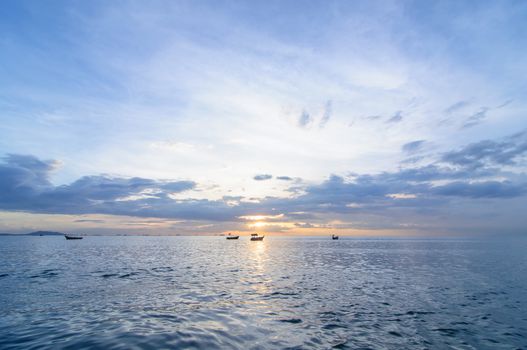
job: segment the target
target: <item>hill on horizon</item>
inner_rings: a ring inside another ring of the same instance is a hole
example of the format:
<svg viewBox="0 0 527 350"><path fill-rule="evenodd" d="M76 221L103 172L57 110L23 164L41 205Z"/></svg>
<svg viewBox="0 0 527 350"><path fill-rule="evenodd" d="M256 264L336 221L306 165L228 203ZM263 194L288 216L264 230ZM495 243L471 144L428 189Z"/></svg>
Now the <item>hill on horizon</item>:
<svg viewBox="0 0 527 350"><path fill-rule="evenodd" d="M17 235L22 236L63 236L64 234L59 232L53 231L36 231L32 232L23 234L5 233L0 233L0 236L13 236Z"/></svg>

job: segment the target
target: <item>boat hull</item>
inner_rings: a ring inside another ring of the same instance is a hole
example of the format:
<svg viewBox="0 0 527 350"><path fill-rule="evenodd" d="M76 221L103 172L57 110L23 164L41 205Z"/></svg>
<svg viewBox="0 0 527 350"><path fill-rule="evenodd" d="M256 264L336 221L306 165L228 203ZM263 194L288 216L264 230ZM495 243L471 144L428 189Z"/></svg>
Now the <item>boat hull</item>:
<svg viewBox="0 0 527 350"><path fill-rule="evenodd" d="M79 240L84 238L82 237L69 236L65 235L66 240Z"/></svg>
<svg viewBox="0 0 527 350"><path fill-rule="evenodd" d="M253 241L263 241L264 237L262 236L260 237L251 237L250 240Z"/></svg>
<svg viewBox="0 0 527 350"><path fill-rule="evenodd" d="M239 236L227 236L226 239L229 240L235 240L239 239Z"/></svg>

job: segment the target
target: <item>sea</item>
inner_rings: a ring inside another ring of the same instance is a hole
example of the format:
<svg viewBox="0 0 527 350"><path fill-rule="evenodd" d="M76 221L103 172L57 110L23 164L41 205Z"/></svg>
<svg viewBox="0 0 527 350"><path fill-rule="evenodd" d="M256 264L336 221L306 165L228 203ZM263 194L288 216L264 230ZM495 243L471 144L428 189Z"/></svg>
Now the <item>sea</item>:
<svg viewBox="0 0 527 350"><path fill-rule="evenodd" d="M342 237L338 241L325 237L266 237L262 242L251 242L246 236L234 241L221 237L143 237L139 236L87 237L81 240L66 240L62 237L18 237L0 237L0 349L446 349L527 349L527 238L475 238L391 239Z"/></svg>

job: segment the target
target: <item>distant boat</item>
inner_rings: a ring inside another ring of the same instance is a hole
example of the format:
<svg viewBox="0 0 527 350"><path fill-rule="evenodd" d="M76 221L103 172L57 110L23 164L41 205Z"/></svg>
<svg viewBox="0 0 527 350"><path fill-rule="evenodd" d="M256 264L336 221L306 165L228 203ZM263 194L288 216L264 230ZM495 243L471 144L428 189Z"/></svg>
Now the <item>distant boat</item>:
<svg viewBox="0 0 527 350"><path fill-rule="evenodd" d="M239 237L239 235L237 235L235 236L230 233L229 233L227 237L226 235L226 239L229 240L237 240Z"/></svg>
<svg viewBox="0 0 527 350"><path fill-rule="evenodd" d="M65 234L64 236L66 239L67 240L79 240L84 238L80 236L73 236Z"/></svg>
<svg viewBox="0 0 527 350"><path fill-rule="evenodd" d="M254 234L251 234L251 236L250 240L253 241L263 241L263 240L265 236L260 236L256 233L252 233Z"/></svg>
<svg viewBox="0 0 527 350"><path fill-rule="evenodd" d="M332 240L338 240L339 238L340 237L334 234L332 234Z"/></svg>

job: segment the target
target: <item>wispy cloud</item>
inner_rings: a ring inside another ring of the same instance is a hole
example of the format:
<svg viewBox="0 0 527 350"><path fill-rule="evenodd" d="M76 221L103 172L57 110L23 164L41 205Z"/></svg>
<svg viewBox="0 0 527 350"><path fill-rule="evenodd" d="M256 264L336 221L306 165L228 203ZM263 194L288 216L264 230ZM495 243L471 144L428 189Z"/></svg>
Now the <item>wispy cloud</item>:
<svg viewBox="0 0 527 350"><path fill-rule="evenodd" d="M463 128L470 128L479 124L483 122L487 117L487 113L490 109L486 107L482 107L479 111L473 114L468 118L467 118L462 127Z"/></svg>
<svg viewBox="0 0 527 350"><path fill-rule="evenodd" d="M498 110L503 108L509 105L514 100L510 99L494 107L482 107L476 112L467 118L462 126L463 129L465 129L473 127L480 124L487 119L488 115L487 113L494 110Z"/></svg>
<svg viewBox="0 0 527 350"><path fill-rule="evenodd" d="M378 115L374 115L370 116L364 117L364 119L374 121L374 120L378 120L382 118L382 116Z"/></svg>
<svg viewBox="0 0 527 350"><path fill-rule="evenodd" d="M444 113L447 114L451 114L461 110L468 106L470 104L469 102L465 100L461 100L451 105L444 110Z"/></svg>
<svg viewBox="0 0 527 350"><path fill-rule="evenodd" d="M98 224L106 222L104 220L96 219L76 219L78 220L74 220L74 222L79 223L96 223Z"/></svg>
<svg viewBox="0 0 527 350"><path fill-rule="evenodd" d="M324 108L322 117L319 123L319 127L322 128L327 124L330 119L332 115L333 109L332 101L330 100L328 100L325 105Z"/></svg>
<svg viewBox="0 0 527 350"><path fill-rule="evenodd" d="M313 120L313 119L309 113L307 111L303 110L298 120L298 126L302 128L304 128L308 126Z"/></svg>
<svg viewBox="0 0 527 350"><path fill-rule="evenodd" d="M422 148L426 141L424 140L417 140L415 141L409 142L405 144L402 146L402 150L407 153L414 153L418 151Z"/></svg>
<svg viewBox="0 0 527 350"><path fill-rule="evenodd" d="M498 109L499 109L503 108L507 106L513 102L513 99L508 99L510 100L507 100L500 104L493 108Z"/></svg>
<svg viewBox="0 0 527 350"><path fill-rule="evenodd" d="M386 123L398 123L402 121L403 120L402 111L397 111L394 115L387 120L386 119Z"/></svg>

